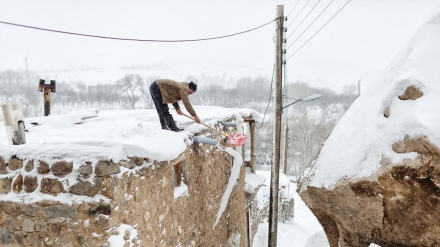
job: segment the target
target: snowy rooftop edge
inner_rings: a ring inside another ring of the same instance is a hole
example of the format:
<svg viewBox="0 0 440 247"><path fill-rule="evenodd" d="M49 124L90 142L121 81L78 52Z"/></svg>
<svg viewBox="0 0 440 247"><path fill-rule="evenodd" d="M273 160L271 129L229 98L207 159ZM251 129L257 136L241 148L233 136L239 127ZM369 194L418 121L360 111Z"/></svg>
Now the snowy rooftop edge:
<svg viewBox="0 0 440 247"><path fill-rule="evenodd" d="M99 111L93 109L72 112L62 115L53 115L46 117L29 118L25 119L26 131L26 144L20 145L10 145L4 121L0 121L0 156L6 158L14 155L20 159L35 160L44 160L50 163L61 159L69 162L80 163L102 159L112 160L116 162L135 156L148 158L152 160L160 161L173 160L186 150L187 146L192 143L191 136L208 128L185 117L177 115L176 111L171 111L178 126L185 129L181 132L174 132L161 129L157 114L155 109L133 110L113 110ZM262 115L252 109L240 108L230 108L203 106L194 106L196 111L203 122L212 125L234 118L240 127L244 117L251 117L258 122L262 120ZM220 137L214 136L207 136L215 139Z"/></svg>

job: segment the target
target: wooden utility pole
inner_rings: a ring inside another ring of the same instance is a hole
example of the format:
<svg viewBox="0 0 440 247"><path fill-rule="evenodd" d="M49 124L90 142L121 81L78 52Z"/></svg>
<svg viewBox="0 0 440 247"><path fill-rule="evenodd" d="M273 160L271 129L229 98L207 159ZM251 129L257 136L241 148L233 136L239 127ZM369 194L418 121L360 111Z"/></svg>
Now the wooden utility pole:
<svg viewBox="0 0 440 247"><path fill-rule="evenodd" d="M251 161L250 163L252 171L253 172L255 173L256 169L256 157L255 144L256 130L255 121L250 121L249 124L250 126L251 146L250 150L251 154Z"/></svg>
<svg viewBox="0 0 440 247"><path fill-rule="evenodd" d="M25 59L26 76L26 83L29 83L29 70L28 66L27 57Z"/></svg>
<svg viewBox="0 0 440 247"><path fill-rule="evenodd" d="M56 92L56 81L54 80L50 80L50 84L45 84L45 80L41 79L40 78L38 89L38 91L43 91L44 89L44 116L46 116L50 115L50 92Z"/></svg>
<svg viewBox="0 0 440 247"><path fill-rule="evenodd" d="M271 167L270 203L269 214L269 224L268 247L277 247L277 235L278 215L279 181L281 134L282 99L282 81L283 47L284 17L284 5L277 5L276 34L276 57L276 79L275 102L275 121L274 144L274 162Z"/></svg>
<svg viewBox="0 0 440 247"><path fill-rule="evenodd" d="M284 157L283 161L284 165L284 173L287 177L288 176L287 165L288 143L288 133L289 129L287 124L286 122L285 129L285 134L284 151Z"/></svg>

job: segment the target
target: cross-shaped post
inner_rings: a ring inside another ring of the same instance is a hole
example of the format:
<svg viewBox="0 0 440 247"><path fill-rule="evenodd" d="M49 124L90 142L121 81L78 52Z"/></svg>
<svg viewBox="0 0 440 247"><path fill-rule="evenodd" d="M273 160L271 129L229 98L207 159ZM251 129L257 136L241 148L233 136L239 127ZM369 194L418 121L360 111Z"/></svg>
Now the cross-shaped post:
<svg viewBox="0 0 440 247"><path fill-rule="evenodd" d="M40 92L44 90L44 116L46 116L50 115L50 92L56 92L56 81L54 80L50 80L50 84L45 84L45 80L41 79L40 78L38 89Z"/></svg>

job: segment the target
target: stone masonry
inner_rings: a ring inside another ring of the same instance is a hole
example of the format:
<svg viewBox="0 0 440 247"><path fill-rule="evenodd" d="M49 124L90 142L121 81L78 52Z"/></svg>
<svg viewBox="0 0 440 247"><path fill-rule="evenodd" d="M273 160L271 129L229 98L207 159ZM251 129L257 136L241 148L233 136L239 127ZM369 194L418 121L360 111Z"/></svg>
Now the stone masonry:
<svg viewBox="0 0 440 247"><path fill-rule="evenodd" d="M61 159L53 164L43 160L23 160L16 157L0 157L0 246L110 246L108 239L121 233L124 237L125 246L225 246L232 238L240 240L231 246L247 246L244 183L244 168L242 168L239 179L230 198L228 205L215 229L213 227L224 191L229 180L233 159L230 155L212 146L194 143L181 156L171 162L159 162L140 157L133 157L127 160L118 162L103 160L81 164L72 164ZM180 164L183 181L188 187L187 193L175 198L175 164ZM47 198L33 202L26 201L26 194L35 198ZM75 183L62 178L76 174ZM5 200L1 198L11 198L10 195L15 195L23 200Z"/></svg>

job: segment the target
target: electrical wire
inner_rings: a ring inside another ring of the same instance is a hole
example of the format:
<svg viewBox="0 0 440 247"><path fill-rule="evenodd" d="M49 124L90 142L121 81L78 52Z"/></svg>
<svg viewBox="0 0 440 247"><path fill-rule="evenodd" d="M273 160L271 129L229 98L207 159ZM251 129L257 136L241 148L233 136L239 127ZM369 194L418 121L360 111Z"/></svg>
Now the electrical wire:
<svg viewBox="0 0 440 247"><path fill-rule="evenodd" d="M316 32L300 47L290 56L285 60L287 61L293 56L300 50L314 37L332 20L336 15L342 11L345 7L351 0L348 0L331 18Z"/></svg>
<svg viewBox="0 0 440 247"><path fill-rule="evenodd" d="M265 110L264 114L263 119L260 126L255 128L259 129L263 126L265 117L267 112L268 108L269 107L272 96L273 83L274 79L275 69L276 62L274 60L273 71L272 78L271 82L269 98L266 109Z"/></svg>
<svg viewBox="0 0 440 247"><path fill-rule="evenodd" d="M312 8L309 12L298 25L287 38L288 40L293 34L301 25L313 11L320 2L322 0L319 0Z"/></svg>
<svg viewBox="0 0 440 247"><path fill-rule="evenodd" d="M293 41L291 45L290 45L285 49L287 50L304 34L317 19L322 15L325 11L334 1L335 0L332 0L320 13L309 25L297 38Z"/></svg>
<svg viewBox="0 0 440 247"><path fill-rule="evenodd" d="M190 42L203 41L219 39L230 37L238 35L245 33L250 32L263 27L275 21L275 19L267 23L254 28L239 32L231 34L220 36L206 38L192 39L169 40L151 39L144 39L126 38L114 37L94 35L90 34L86 34L71 32L56 30L25 25L14 23L2 21L0 19L0 24L3 24L15 26L32 29L51 32L66 34L79 36L96 38L116 40L124 41L128 41L151 42L162 42L166 43L179 42Z"/></svg>
<svg viewBox="0 0 440 247"><path fill-rule="evenodd" d="M289 13L287 16L287 19L290 15L294 10L297 6L301 0L299 0Z"/></svg>
<svg viewBox="0 0 440 247"><path fill-rule="evenodd" d="M296 19L301 13L311 0L308 0L307 2L295 17L292 21L287 27L287 30L289 28L292 23L293 25L293 23Z"/></svg>

